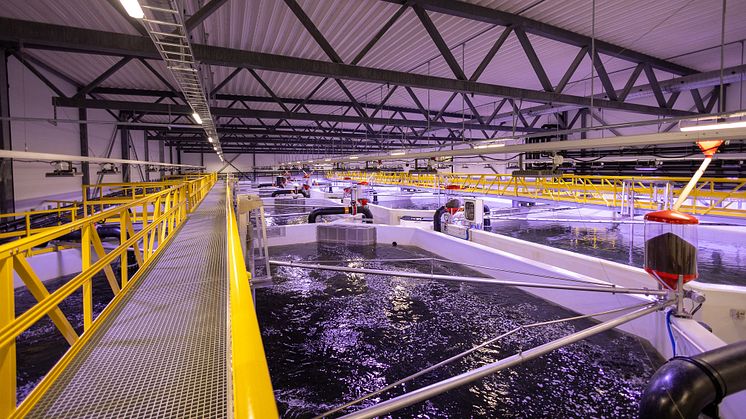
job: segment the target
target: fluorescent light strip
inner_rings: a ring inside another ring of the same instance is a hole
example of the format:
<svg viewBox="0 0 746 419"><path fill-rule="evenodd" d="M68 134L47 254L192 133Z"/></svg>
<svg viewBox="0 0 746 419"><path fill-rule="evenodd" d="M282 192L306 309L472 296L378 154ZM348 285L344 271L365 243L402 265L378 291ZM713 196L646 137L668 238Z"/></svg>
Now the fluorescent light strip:
<svg viewBox="0 0 746 419"><path fill-rule="evenodd" d="M680 127L680 132L706 131L716 130L723 129L746 128L746 121L737 121L733 122L729 122L712 124L702 125L696 125Z"/></svg>
<svg viewBox="0 0 746 419"><path fill-rule="evenodd" d="M140 19L144 18L144 12L139 3L138 0L120 0L121 4L129 16L130 16L136 19Z"/></svg>

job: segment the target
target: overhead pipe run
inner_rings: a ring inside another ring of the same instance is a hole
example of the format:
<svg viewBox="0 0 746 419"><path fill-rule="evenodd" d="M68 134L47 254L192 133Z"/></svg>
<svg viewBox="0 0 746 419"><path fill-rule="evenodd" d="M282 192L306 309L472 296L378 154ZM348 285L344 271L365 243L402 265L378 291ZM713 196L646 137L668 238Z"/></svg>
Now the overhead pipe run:
<svg viewBox="0 0 746 419"><path fill-rule="evenodd" d="M718 405L725 396L746 390L746 341L740 341L726 346L689 357L674 357L655 372L642 396L639 413L640 419L696 419L702 414L712 417L718 417Z"/></svg>
<svg viewBox="0 0 746 419"><path fill-rule="evenodd" d="M475 156L499 153L504 154L514 154L530 152L546 152L570 150L595 149L657 145L692 143L704 140L743 140L746 136L746 128L739 128L696 132L674 132L600 138L557 141L542 143L520 144L506 145L498 150L487 148L474 148L470 147L446 151L428 150L407 152L404 156L393 156L389 154L357 155L355 159L348 157L327 158L313 163L324 164L362 162L367 161L413 159L425 159L442 157ZM553 132L552 135L576 133L576 129L571 131ZM472 143L467 145L477 146L479 143ZM531 138L530 134L520 138ZM480 143L488 142L491 140L485 140Z"/></svg>
<svg viewBox="0 0 746 419"><path fill-rule="evenodd" d="M442 280L466 282L483 283L495 285L534 288L556 289L563 290L597 292L617 294L633 294L651 296L667 296L670 292L662 290L636 289L613 286L608 286L601 284L594 286L583 286L556 284L535 283L529 282L499 280L492 278L473 277L432 274L375 269L357 268L345 266L335 266L301 263L288 261L270 260L270 264L278 266L294 267L299 268L325 270L354 273L394 276L424 279Z"/></svg>

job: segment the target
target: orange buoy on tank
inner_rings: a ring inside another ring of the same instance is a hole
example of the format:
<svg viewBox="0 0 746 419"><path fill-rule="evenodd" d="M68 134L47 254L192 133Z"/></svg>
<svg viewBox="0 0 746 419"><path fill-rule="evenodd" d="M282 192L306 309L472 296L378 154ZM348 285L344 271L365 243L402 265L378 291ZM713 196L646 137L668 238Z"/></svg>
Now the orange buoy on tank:
<svg viewBox="0 0 746 419"><path fill-rule="evenodd" d="M649 213L644 216L645 224L645 252L644 269L652 276L670 289L676 289L680 278L684 284L698 278L697 265L697 227L699 220L694 216L674 210L662 210Z"/></svg>

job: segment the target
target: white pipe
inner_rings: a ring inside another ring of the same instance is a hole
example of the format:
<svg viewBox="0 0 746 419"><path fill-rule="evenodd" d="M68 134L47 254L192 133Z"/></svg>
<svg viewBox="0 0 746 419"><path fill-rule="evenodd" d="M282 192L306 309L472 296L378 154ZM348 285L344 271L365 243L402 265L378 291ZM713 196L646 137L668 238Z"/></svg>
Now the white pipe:
<svg viewBox="0 0 746 419"><path fill-rule="evenodd" d="M650 306L599 324L575 333L478 368L416 390L410 392L389 400L344 416L342 418L353 419L373 418L431 398L442 393L467 384L508 368L536 358L559 348L614 328L620 325L656 311L673 304L672 300L661 301Z"/></svg>
<svg viewBox="0 0 746 419"><path fill-rule="evenodd" d="M677 200L674 204L672 208L675 212L679 209L687 198L696 184L702 176L712 160L712 156L707 156L703 161L699 168L695 173L679 196Z"/></svg>
<svg viewBox="0 0 746 419"><path fill-rule="evenodd" d="M190 168L198 169L205 168L203 166L180 164L173 164L157 162L133 160L109 158L102 158L72 155L32 152L4 150L0 150L0 158L5 158L17 160L24 160L47 161L51 162L60 161L98 163L111 163L118 164L141 165Z"/></svg>
<svg viewBox="0 0 746 419"><path fill-rule="evenodd" d="M534 288L540 288L579 291L602 292L616 294L632 294L664 296L668 295L668 291L661 290L635 289L601 285L595 286L584 286L553 284L535 283L516 281L508 281L489 278L458 276L418 273L375 269L357 268L342 266L329 266L314 264L309 264L286 261L270 260L270 264L278 266L282 266L356 273L395 276L423 279L445 280L465 282L484 283L495 285Z"/></svg>
<svg viewBox="0 0 746 419"><path fill-rule="evenodd" d="M499 149L499 154L510 154L530 152L545 152L571 150L612 148L672 144L685 144L705 140L742 140L746 135L746 128L691 132L673 132L587 139L508 145ZM472 156L496 154L495 149L481 149L463 148L439 151L435 149L420 148L407 153L407 155L393 157L387 154L373 154L359 155L357 159L352 160L347 157L342 156L332 159L332 163L346 163L383 160L401 160L401 157L405 157L409 160L436 157ZM529 134L520 138L530 138ZM479 143L471 143L471 145L479 145ZM487 139L482 141L491 141Z"/></svg>

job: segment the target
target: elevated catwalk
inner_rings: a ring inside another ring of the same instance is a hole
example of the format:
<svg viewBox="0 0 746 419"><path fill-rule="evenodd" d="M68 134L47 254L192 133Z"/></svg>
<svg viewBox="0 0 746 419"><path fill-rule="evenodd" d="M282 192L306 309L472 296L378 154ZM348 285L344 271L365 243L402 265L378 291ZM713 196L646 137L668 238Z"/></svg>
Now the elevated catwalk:
<svg viewBox="0 0 746 419"><path fill-rule="evenodd" d="M28 415L34 417L223 417L229 414L229 385L227 312L226 249L225 185L218 182L149 269L127 294L121 302L94 332L90 339Z"/></svg>

